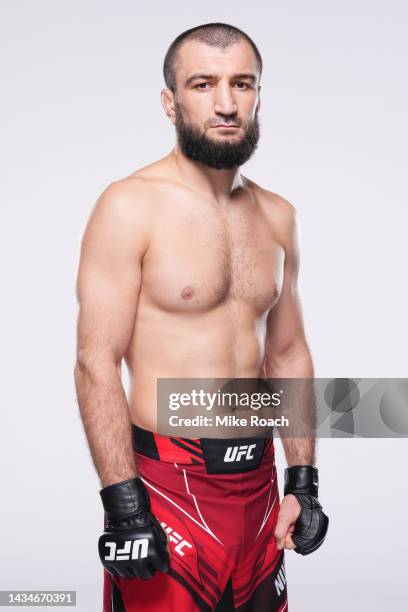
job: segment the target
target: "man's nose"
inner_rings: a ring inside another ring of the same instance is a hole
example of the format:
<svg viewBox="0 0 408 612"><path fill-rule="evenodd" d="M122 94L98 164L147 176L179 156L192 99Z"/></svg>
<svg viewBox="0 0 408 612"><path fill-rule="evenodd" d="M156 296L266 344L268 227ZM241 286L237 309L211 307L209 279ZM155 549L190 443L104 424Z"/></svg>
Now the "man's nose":
<svg viewBox="0 0 408 612"><path fill-rule="evenodd" d="M216 93L214 110L216 114L227 116L236 114L238 109L236 102L234 98L233 92L229 84L223 84L219 83L216 89Z"/></svg>

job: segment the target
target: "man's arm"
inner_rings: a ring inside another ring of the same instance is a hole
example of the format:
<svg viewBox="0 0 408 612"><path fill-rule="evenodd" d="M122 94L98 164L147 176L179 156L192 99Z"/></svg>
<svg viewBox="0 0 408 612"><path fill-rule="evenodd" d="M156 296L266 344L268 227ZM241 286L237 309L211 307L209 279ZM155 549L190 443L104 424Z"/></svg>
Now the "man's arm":
<svg viewBox="0 0 408 612"><path fill-rule="evenodd" d="M99 555L104 568L115 577L151 579L157 572L166 572L170 564L167 537L151 510L149 495L137 473L132 444L131 423L126 395L121 382L121 362L132 336L141 284L141 264L148 245L149 225L142 194L139 190L125 182L111 184L98 200L85 232L82 245L77 288L80 310L78 324L78 345L75 378L80 410L94 463L100 478L102 488L100 494L105 513L105 529L98 542ZM131 557L119 553L128 548L133 551ZM138 553L142 544L143 554Z"/></svg>
<svg viewBox="0 0 408 612"><path fill-rule="evenodd" d="M281 294L277 303L268 315L264 365L264 373L266 378L283 378L312 379L314 375L312 359L305 336L300 297L298 287L299 259L299 232L295 208L289 203L282 199L281 229L285 255L283 284ZM281 438L284 448L288 465L313 465L315 461L315 440L314 436L289 437L283 434ZM294 425L294 431L299 432L298 424L302 418L304 422L314 422L315 414L314 397L299 397L298 392L300 383L288 384L288 389L292 397L296 395L299 401L290 402L290 413L297 422ZM302 391L308 396L312 389L312 385L305 383Z"/></svg>
<svg viewBox="0 0 408 612"><path fill-rule="evenodd" d="M141 263L148 244L148 225L143 205L136 200L134 188L122 183L112 183L99 198L92 213L83 237L77 283L77 294L80 306L77 330L77 359L74 373L80 412L94 463L103 487L132 478L137 474L132 446L131 427L127 398L121 381L121 361L126 351L133 329L141 283Z"/></svg>

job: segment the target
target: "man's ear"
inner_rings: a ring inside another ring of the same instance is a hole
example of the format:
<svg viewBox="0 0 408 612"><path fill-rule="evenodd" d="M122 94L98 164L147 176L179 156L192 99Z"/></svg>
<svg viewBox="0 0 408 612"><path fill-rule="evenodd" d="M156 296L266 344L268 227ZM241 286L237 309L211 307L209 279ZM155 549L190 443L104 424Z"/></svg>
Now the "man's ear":
<svg viewBox="0 0 408 612"><path fill-rule="evenodd" d="M168 88L161 89L161 102L163 107L166 114L170 119L174 126L176 121L175 100L175 96L172 90Z"/></svg>

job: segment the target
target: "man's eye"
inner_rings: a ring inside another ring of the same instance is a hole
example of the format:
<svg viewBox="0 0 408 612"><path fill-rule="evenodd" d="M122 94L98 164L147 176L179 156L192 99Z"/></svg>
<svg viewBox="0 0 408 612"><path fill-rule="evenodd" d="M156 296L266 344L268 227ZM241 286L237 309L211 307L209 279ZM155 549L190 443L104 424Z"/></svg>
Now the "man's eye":
<svg viewBox="0 0 408 612"><path fill-rule="evenodd" d="M203 82L198 84L197 83L196 88L201 89L206 89L208 88L206 87L211 85L207 82Z"/></svg>
<svg viewBox="0 0 408 612"><path fill-rule="evenodd" d="M249 87L248 83L240 81L238 81L234 84L239 88L237 89L247 89Z"/></svg>

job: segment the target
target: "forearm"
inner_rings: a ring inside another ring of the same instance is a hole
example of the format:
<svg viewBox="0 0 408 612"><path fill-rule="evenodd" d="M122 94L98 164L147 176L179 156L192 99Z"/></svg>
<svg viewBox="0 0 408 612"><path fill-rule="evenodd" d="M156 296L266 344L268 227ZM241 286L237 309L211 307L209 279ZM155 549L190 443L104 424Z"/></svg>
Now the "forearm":
<svg viewBox="0 0 408 612"><path fill-rule="evenodd" d="M137 471L132 443L131 423L126 395L121 380L120 373L114 363L101 366L89 366L78 362L75 368L75 380L78 402L81 416L94 464L100 479L102 487L132 478L136 475Z"/></svg>
<svg viewBox="0 0 408 612"><path fill-rule="evenodd" d="M316 446L315 438L316 422L316 409L313 379L314 375L313 363L309 349L306 344L301 344L282 355L266 355L264 363L264 373L266 378L277 379L282 379L284 393L282 397L285 413L289 421L289 426L280 430L280 435L288 465L314 465Z"/></svg>

